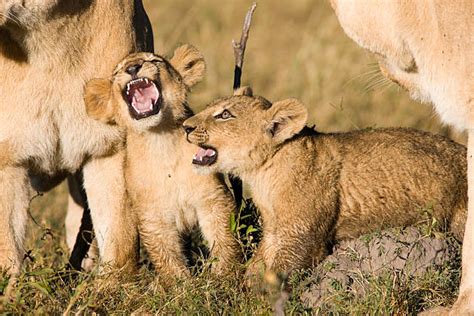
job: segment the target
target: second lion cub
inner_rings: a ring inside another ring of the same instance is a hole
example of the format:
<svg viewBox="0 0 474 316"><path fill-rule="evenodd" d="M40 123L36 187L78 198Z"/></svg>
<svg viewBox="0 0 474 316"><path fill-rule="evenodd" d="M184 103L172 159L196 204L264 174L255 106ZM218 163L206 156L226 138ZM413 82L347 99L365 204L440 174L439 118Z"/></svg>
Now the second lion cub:
<svg viewBox="0 0 474 316"><path fill-rule="evenodd" d="M127 153L125 171L126 186L133 211L137 214L140 236L158 273L165 277L182 277L189 274L182 247L181 234L187 232L198 223L209 246L212 257L216 257L218 261L213 266L213 272L229 272L239 259L239 247L230 230L230 217L235 208L235 201L220 175L197 175L192 172L192 166L187 157L195 152L195 147L186 142L181 126L183 121L193 114L187 103L186 97L188 90L202 79L205 71L205 62L200 52L188 44L176 49L173 56L169 61L162 57L148 53L133 54L124 59L117 67L111 79L97 79L88 83L85 93L87 113L94 118L108 124L127 129Z"/></svg>
<svg viewBox="0 0 474 316"><path fill-rule="evenodd" d="M343 133L323 134L306 127L307 110L299 101L292 99L272 103L262 97L254 96L249 88L242 88L234 96L216 100L200 113L184 122L188 140L199 146L197 158L192 161L201 172L227 172L238 176L248 185L253 199L261 213L263 224L263 238L259 246L254 262L263 262L267 269L289 272L294 269L305 268L321 261L331 248L334 242L368 233L382 228L411 225L423 219L423 212L428 209L443 227L451 229L458 238L462 239L466 215L467 193L465 148L443 137L410 129L397 128L385 129L372 129ZM253 265L249 269L251 275L257 266Z"/></svg>

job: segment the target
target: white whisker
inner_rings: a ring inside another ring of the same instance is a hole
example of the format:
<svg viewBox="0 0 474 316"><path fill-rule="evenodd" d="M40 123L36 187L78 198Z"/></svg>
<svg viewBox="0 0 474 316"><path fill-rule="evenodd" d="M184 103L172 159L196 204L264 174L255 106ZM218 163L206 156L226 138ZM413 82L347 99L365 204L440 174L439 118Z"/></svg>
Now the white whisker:
<svg viewBox="0 0 474 316"><path fill-rule="evenodd" d="M9 15L8 15L10 19L10 20L19 25L21 24L20 19L12 12L11 11Z"/></svg>
<svg viewBox="0 0 474 316"><path fill-rule="evenodd" d="M368 76L371 78L380 72L381 71L377 68L378 69L372 69L355 76L344 83L343 88L350 84L354 81Z"/></svg>
<svg viewBox="0 0 474 316"><path fill-rule="evenodd" d="M18 25L22 24L20 22L20 21L17 16L16 16L10 12L9 14L0 13L0 17L2 17L6 19L8 21L10 21Z"/></svg>

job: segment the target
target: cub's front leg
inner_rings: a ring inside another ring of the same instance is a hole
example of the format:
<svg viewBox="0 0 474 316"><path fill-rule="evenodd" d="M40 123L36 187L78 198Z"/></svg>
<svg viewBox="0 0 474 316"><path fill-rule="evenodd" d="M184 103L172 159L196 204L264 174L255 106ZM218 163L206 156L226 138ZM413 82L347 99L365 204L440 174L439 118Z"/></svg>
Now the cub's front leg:
<svg viewBox="0 0 474 316"><path fill-rule="evenodd" d="M231 214L235 212L236 208L235 202L231 194L225 185L219 181L215 181L212 187L201 186L202 191L197 202L196 210L200 227L204 237L207 241L210 249L210 254L211 258L216 260L212 267L212 271L219 274L230 274L237 268L242 258L242 254L238 243L231 231L230 224ZM206 179L206 181L213 182Z"/></svg>
<svg viewBox="0 0 474 316"><path fill-rule="evenodd" d="M157 212L155 207L142 207L135 205L133 208L137 210L139 222L139 231L141 239L156 270L157 274L157 279L166 283L171 283L176 278L185 278L191 275L186 264L186 259L182 247L182 241L173 217L166 217L160 215L174 213L174 211L165 211L161 214Z"/></svg>
<svg viewBox="0 0 474 316"><path fill-rule="evenodd" d="M271 233L265 232L259 246L246 271L246 277L251 285L266 273L281 273L290 274L294 271L299 269L308 268L321 261L328 253L323 241L318 238L309 230L305 232L296 233L286 230L281 230L275 233Z"/></svg>
<svg viewBox="0 0 474 316"><path fill-rule="evenodd" d="M263 236L256 253L249 266L246 272L246 276L251 281L257 279L265 272L273 272L277 273L281 272L289 274L296 270L312 267L320 262L327 254L327 241L329 237L329 230L331 223L331 217L326 218L308 214L292 214L287 211L286 214L278 219L273 218L264 222Z"/></svg>

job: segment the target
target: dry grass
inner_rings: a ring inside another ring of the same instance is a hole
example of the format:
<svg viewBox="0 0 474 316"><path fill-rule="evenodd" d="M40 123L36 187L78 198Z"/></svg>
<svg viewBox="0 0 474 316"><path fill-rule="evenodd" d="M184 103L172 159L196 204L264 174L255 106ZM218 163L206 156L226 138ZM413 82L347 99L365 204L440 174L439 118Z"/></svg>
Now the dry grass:
<svg viewBox="0 0 474 316"><path fill-rule="evenodd" d="M310 109L310 122L322 131L336 131L367 127L406 126L447 134L464 144L465 137L442 126L430 106L418 104L410 100L404 91L382 79L376 67L374 58L358 47L344 35L327 1L311 0L277 1L263 0L258 3L247 49L243 83L252 86L255 92L273 100L294 97L301 99ZM151 274L145 268L139 280L131 281L119 287L102 287L109 283L94 275L81 275L78 280L66 286L54 273L68 261L64 235L64 221L67 198L65 184L52 192L33 201L31 213L38 223L29 222L27 249L32 251L26 262L16 300L6 308L15 313L58 313L68 309L72 311L129 313L133 311L162 313L209 314L268 314L271 310L271 303L259 294L242 291L239 279L220 282L204 274L165 295L158 294L147 285ZM206 80L197 87L191 97L191 103L198 111L214 98L231 93L233 70L233 56L231 40L240 36L242 20L252 1L186 0L143 0L154 26L156 52L169 54L181 43L192 43L203 52L209 66ZM287 308L289 312L301 313L306 311L294 300ZM367 308L362 313L370 313L370 305L362 304Z"/></svg>

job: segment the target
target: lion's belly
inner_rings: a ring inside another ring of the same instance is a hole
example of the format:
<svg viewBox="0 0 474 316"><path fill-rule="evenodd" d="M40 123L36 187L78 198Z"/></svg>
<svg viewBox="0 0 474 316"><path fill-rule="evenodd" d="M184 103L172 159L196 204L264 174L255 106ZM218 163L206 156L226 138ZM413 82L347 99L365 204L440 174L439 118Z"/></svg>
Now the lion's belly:
<svg viewBox="0 0 474 316"><path fill-rule="evenodd" d="M81 167L85 160L89 158L99 157L110 154L120 142L122 137L120 132L117 128L92 119L88 117L85 111L85 107L81 100L68 106L67 110L63 111L60 118L58 118L59 134L60 137L59 141L60 149L57 153L61 160L60 167L65 170L74 171Z"/></svg>
<svg viewBox="0 0 474 316"><path fill-rule="evenodd" d="M62 80L43 78L41 83L39 79L20 82L3 82L0 92L2 99L0 106L0 140L6 140L13 144L15 155L15 162L28 166L38 172L52 175L60 171L74 172L81 167L87 157L92 156L99 156L112 147L111 139L119 139L118 132L106 126L87 117L82 97L83 83L66 78ZM8 93L8 89L14 87L16 92ZM43 88L39 90L37 86L42 84ZM63 83L68 81L67 88Z"/></svg>
<svg viewBox="0 0 474 316"><path fill-rule="evenodd" d="M54 168L56 156L55 152L58 146L58 129L56 124L54 124L53 112L49 109L48 104L51 97L48 95L39 95L35 93L31 85L24 82L9 82L6 80L2 82L0 93L1 102L0 105L0 140L6 141L11 144L13 151L13 162L18 163L31 165L38 169L46 173L51 173Z"/></svg>

